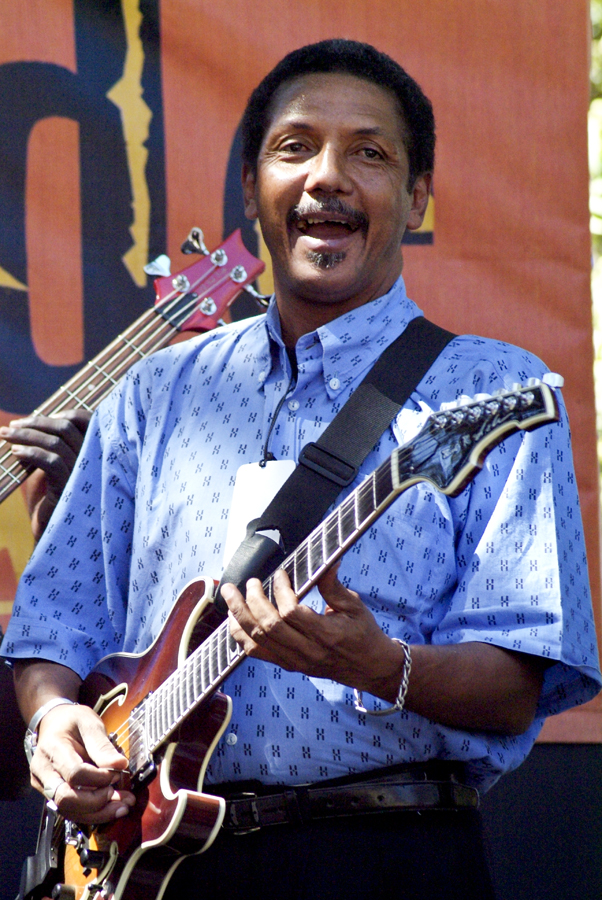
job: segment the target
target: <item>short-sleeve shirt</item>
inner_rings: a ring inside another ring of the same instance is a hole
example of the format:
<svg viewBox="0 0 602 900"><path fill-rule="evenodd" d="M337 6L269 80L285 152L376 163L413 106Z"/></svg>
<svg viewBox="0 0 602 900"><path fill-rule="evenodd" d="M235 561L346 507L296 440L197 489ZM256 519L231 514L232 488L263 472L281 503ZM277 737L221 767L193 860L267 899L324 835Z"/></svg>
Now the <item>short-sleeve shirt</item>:
<svg viewBox="0 0 602 900"><path fill-rule="evenodd" d="M296 461L303 445L317 439L379 356L420 311L407 296L401 277L387 294L301 337L296 346L296 373L283 344L275 302L264 316L240 322L159 352L135 365L95 414L69 484L21 580L2 651L9 658L41 658L67 665L84 677L99 659L113 652L142 653L154 641L184 585L199 575L220 579L232 492L239 466L270 455ZM470 781L484 789L525 758L546 716L587 701L599 691L600 677L581 519L566 414L561 400L561 421L507 438L487 456L482 472L454 499L422 481L405 490L345 555L338 575L343 583L359 593L387 635L415 644L440 645L476 641L545 658L549 662L535 720L525 734L514 737L449 728L409 711L379 718L356 711L351 687L289 671L254 659L245 659L222 685L233 701L232 718L209 764L208 782L258 779L265 783L301 784L395 764L436 758L464 762ZM547 368L532 354L503 342L461 335L447 346L367 458L351 490L399 446L413 439L441 403L542 377ZM320 613L324 604L316 588L303 600ZM374 709L387 705L375 698L364 698Z"/></svg>

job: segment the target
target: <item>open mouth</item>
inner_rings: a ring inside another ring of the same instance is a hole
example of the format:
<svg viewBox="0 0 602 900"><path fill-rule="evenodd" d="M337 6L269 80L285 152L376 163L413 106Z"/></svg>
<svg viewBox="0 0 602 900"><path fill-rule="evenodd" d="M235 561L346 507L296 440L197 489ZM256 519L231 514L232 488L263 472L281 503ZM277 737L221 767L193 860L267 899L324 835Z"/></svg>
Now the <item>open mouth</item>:
<svg viewBox="0 0 602 900"><path fill-rule="evenodd" d="M317 240L328 241L344 238L358 231L366 232L368 225L367 217L362 213L347 207L338 200L334 198L326 203L303 208L297 207L291 210L288 217L288 224L294 226L302 233Z"/></svg>

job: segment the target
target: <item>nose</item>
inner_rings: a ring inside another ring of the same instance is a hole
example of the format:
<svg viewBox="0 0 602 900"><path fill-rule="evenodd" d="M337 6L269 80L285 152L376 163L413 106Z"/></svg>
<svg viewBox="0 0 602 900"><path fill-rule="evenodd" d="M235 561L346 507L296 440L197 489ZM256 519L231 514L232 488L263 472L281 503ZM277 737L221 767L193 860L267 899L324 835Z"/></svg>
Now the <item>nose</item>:
<svg viewBox="0 0 602 900"><path fill-rule="evenodd" d="M338 148L326 143L309 161L309 168L304 189L308 193L320 192L329 193L350 193L352 189L352 182L347 169L347 162L344 154Z"/></svg>

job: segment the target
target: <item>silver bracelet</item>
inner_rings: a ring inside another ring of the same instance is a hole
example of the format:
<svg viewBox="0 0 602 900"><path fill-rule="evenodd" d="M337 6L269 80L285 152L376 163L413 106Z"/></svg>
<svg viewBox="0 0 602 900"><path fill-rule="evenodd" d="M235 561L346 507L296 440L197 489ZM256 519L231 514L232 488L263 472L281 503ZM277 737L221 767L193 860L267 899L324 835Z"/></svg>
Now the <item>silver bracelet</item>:
<svg viewBox="0 0 602 900"><path fill-rule="evenodd" d="M37 745L37 734L40 723L43 717L52 709L60 705L76 705L76 701L62 697L55 697L44 704L35 712L30 721L25 734L24 743L25 752L29 764L30 764Z"/></svg>
<svg viewBox="0 0 602 900"><path fill-rule="evenodd" d="M404 664L401 682L395 704L382 710L367 710L363 704L362 692L354 688L355 708L358 712L376 716L389 715L403 710L409 685L409 678L412 664L410 647L407 643L398 638L391 639L401 646L404 652Z"/></svg>

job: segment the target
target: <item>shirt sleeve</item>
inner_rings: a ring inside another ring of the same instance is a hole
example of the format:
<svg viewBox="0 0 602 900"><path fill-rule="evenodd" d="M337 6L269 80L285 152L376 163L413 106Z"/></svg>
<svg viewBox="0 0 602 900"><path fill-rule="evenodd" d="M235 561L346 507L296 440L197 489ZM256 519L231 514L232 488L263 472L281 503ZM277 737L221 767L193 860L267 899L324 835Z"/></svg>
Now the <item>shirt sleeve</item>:
<svg viewBox="0 0 602 900"><path fill-rule="evenodd" d="M101 657L124 648L126 616L134 509L137 447L142 440L141 425L144 417L134 399L140 376L133 371L93 416L78 460L49 525L36 548L20 582L2 651L6 657L39 658L63 664L84 677Z"/></svg>
<svg viewBox="0 0 602 900"><path fill-rule="evenodd" d="M564 405L560 398L560 422L509 438L487 457L483 470L468 489L468 503L462 507L462 521L457 523L457 588L433 635L433 644L479 641L549 659L537 714L550 715L590 699L599 691L600 679L582 523L571 451L569 426Z"/></svg>

